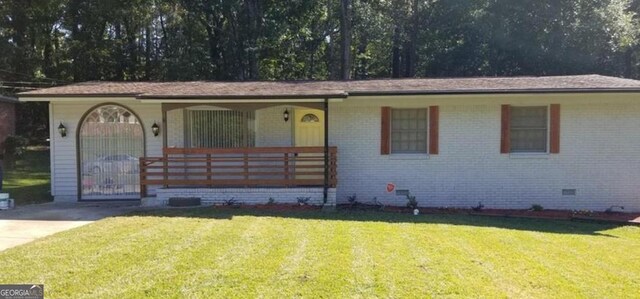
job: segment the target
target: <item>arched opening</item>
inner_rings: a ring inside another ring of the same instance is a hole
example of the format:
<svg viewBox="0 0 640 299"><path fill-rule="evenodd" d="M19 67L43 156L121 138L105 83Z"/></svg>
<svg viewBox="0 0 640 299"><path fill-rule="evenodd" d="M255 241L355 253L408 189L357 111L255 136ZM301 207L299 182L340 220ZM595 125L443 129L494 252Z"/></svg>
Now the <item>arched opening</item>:
<svg viewBox="0 0 640 299"><path fill-rule="evenodd" d="M136 199L140 197L139 164L139 157L144 156L144 131L140 120L133 112L126 108L115 104L106 104L92 108L81 120L78 132L78 149L80 196L80 200L117 199Z"/></svg>

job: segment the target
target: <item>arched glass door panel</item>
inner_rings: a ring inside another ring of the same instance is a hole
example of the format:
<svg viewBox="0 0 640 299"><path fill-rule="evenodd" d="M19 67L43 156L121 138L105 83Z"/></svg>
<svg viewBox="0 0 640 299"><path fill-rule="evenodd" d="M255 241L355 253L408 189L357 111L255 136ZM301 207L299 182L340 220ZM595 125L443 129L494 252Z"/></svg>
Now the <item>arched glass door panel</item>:
<svg viewBox="0 0 640 299"><path fill-rule="evenodd" d="M124 199L139 198L139 158L144 155L144 132L140 121L134 114L123 107L116 105L105 105L94 109L87 114L81 124L79 131L79 151L81 194L81 199L85 200L98 199Z"/></svg>

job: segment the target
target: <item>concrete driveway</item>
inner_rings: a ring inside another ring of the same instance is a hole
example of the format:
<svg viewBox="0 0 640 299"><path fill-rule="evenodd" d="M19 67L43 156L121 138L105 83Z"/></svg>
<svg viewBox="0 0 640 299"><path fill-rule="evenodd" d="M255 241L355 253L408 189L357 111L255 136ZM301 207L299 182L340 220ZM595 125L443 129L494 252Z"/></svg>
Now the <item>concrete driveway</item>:
<svg viewBox="0 0 640 299"><path fill-rule="evenodd" d="M122 214L139 209L139 202L110 202L108 203L51 203L23 206L18 207L12 210L0 210L0 251L32 241L36 239L62 231L77 227L111 216Z"/></svg>

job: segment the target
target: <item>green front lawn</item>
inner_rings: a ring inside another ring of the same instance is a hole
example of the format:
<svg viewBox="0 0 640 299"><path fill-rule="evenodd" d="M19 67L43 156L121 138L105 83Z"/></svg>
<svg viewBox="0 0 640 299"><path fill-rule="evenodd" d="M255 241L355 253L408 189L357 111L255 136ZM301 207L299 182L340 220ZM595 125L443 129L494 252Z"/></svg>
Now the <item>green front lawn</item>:
<svg viewBox="0 0 640 299"><path fill-rule="evenodd" d="M8 192L11 196L16 201L16 205L21 205L48 202L52 200L50 194L50 174L49 151L46 149L39 149L28 149L22 159L18 161L15 169L10 171L6 171L4 175L3 192Z"/></svg>
<svg viewBox="0 0 640 299"><path fill-rule="evenodd" d="M205 298L252 297L326 297L504 297L527 298L545 297L572 298L576 297L619 298L638 296L640 288L640 227L559 221L453 215L413 215L371 212L339 212L332 214L317 212L269 212L227 208L204 208L200 209L176 209L110 218L0 253L0 283L44 283L47 296L53 298L201 297Z"/></svg>

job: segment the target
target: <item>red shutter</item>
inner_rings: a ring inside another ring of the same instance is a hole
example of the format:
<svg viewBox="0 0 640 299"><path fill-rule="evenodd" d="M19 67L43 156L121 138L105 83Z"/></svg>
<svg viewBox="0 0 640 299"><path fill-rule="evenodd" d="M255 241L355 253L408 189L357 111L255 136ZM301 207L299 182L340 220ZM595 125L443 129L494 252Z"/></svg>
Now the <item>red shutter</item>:
<svg viewBox="0 0 640 299"><path fill-rule="evenodd" d="M439 153L439 106L430 106L429 109L429 150L428 148L429 154L436 155Z"/></svg>
<svg viewBox="0 0 640 299"><path fill-rule="evenodd" d="M555 154L560 152L560 104L551 104L550 107L550 132L549 136L550 140L550 153Z"/></svg>
<svg viewBox="0 0 640 299"><path fill-rule="evenodd" d="M390 152L390 136L391 126L390 122L391 116L391 107L382 107L381 112L381 155L388 155Z"/></svg>
<svg viewBox="0 0 640 299"><path fill-rule="evenodd" d="M501 110L501 137L500 152L504 154L505 153L510 153L510 105L502 105Z"/></svg>

